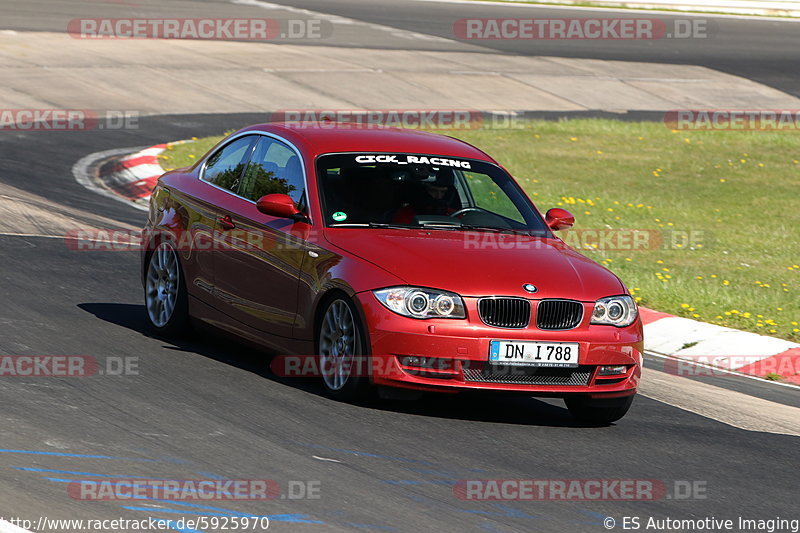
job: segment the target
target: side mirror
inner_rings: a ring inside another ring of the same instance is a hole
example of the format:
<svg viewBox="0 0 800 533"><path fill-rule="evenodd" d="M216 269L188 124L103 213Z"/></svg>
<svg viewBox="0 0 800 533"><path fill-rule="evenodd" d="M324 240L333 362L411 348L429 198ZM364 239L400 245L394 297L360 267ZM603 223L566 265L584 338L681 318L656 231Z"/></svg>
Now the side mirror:
<svg viewBox="0 0 800 533"><path fill-rule="evenodd" d="M552 208L546 212L545 220L548 226L551 230L556 231L567 229L573 226L575 222L574 216L567 210L559 208Z"/></svg>
<svg viewBox="0 0 800 533"><path fill-rule="evenodd" d="M307 221L307 217L300 212L296 207L294 201L286 194L275 193L266 195L258 199L256 206L259 211L267 215L275 217L292 219L296 221Z"/></svg>

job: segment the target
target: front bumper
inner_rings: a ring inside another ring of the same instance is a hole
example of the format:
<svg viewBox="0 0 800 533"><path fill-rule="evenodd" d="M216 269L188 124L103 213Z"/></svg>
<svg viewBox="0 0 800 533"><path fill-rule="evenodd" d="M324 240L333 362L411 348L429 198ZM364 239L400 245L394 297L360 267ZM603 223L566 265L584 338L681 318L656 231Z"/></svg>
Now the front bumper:
<svg viewBox="0 0 800 533"><path fill-rule="evenodd" d="M387 309L368 291L355 295L362 311L373 361L371 376L375 385L457 393L461 389L479 389L523 392L539 396L586 395L599 398L620 397L635 394L641 374L643 346L642 327L640 320L625 328L589 325L592 304L586 304L583 321L574 329L566 331L539 330L534 324L522 329L510 329L487 326L478 317L477 298L464 298L467 314L467 319L437 319L421 320L400 316ZM490 340L513 340L575 342L579 343L579 366L574 368L511 367L507 365L489 365L488 360ZM625 365L625 373L604 376L599 375L599 367Z"/></svg>

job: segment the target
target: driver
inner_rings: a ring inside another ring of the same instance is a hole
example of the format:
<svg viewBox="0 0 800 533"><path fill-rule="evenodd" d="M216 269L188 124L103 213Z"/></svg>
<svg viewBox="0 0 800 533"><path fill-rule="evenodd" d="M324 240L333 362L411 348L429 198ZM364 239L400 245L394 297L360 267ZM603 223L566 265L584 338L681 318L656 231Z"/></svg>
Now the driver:
<svg viewBox="0 0 800 533"><path fill-rule="evenodd" d="M411 224L416 215L430 215L447 216L458 210L453 206L458 196L454 183L454 176L452 171L435 170L428 167L414 167L412 171L415 179L413 183L409 202L395 212L391 222L401 224Z"/></svg>

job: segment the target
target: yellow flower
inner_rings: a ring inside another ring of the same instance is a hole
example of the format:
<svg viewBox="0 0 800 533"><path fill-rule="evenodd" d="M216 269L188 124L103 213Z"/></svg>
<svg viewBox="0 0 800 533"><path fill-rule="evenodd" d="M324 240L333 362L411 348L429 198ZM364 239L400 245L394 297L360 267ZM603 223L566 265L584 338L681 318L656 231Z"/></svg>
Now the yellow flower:
<svg viewBox="0 0 800 533"><path fill-rule="evenodd" d="M717 275L716 274L712 274L711 277L712 278L717 278Z"/></svg>
<svg viewBox="0 0 800 533"><path fill-rule="evenodd" d="M570 137L570 139L569 140L574 142L575 141L579 140L578 139L577 137Z"/></svg>
<svg viewBox="0 0 800 533"><path fill-rule="evenodd" d="M663 260L657 260L656 263L659 264L663 264Z"/></svg>
<svg viewBox="0 0 800 533"><path fill-rule="evenodd" d="M791 325L796 326L798 325L798 322L797 321L793 321L792 320Z"/></svg>
<svg viewBox="0 0 800 533"><path fill-rule="evenodd" d="M683 303L681 305L682 308L688 308L690 307L689 304Z"/></svg>
<svg viewBox="0 0 800 533"><path fill-rule="evenodd" d="M603 151L599 150L597 150L596 153L599 154L603 154Z"/></svg>
<svg viewBox="0 0 800 533"><path fill-rule="evenodd" d="M670 271L670 269L665 267L666 268L662 268L663 271L668 272Z"/></svg>
<svg viewBox="0 0 800 533"><path fill-rule="evenodd" d="M796 332L800 332L800 329L796 328L792 328L794 329L792 331L796 333Z"/></svg>
<svg viewBox="0 0 800 533"><path fill-rule="evenodd" d="M719 182L726 182L726 179L725 178L721 178L720 177Z"/></svg>
<svg viewBox="0 0 800 533"><path fill-rule="evenodd" d="M699 314L695 313L691 315L693 316L691 317L698 318L701 316Z"/></svg>
<svg viewBox="0 0 800 533"><path fill-rule="evenodd" d="M704 278L701 276L696 276L697 281L698 280L702 280Z"/></svg>
<svg viewBox="0 0 800 533"><path fill-rule="evenodd" d="M777 331L774 329L770 329L769 331L770 333L774 333Z"/></svg>
<svg viewBox="0 0 800 533"><path fill-rule="evenodd" d="M188 154L188 157L191 158L195 158L195 155L191 154Z"/></svg>
<svg viewBox="0 0 800 533"><path fill-rule="evenodd" d="M625 261L630 262L633 260L630 258L625 258Z"/></svg>
<svg viewBox="0 0 800 533"><path fill-rule="evenodd" d="M723 280L723 285L727 286L728 285L731 283L727 280Z"/></svg>

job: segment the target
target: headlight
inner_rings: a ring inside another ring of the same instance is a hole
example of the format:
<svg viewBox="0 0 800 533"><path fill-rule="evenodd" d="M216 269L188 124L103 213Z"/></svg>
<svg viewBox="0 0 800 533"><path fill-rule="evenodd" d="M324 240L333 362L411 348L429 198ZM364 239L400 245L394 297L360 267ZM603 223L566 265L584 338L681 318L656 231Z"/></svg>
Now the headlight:
<svg viewBox="0 0 800 533"><path fill-rule="evenodd" d="M462 319L466 317L463 301L459 295L451 292L432 289L413 287L392 287L390 288L372 291L377 299L390 310L404 316L423 319L428 318L455 318Z"/></svg>
<svg viewBox="0 0 800 533"><path fill-rule="evenodd" d="M602 298L596 301L590 324L599 324L612 325L618 327L624 327L634 323L638 313L635 303L631 297L626 295L617 296Z"/></svg>

